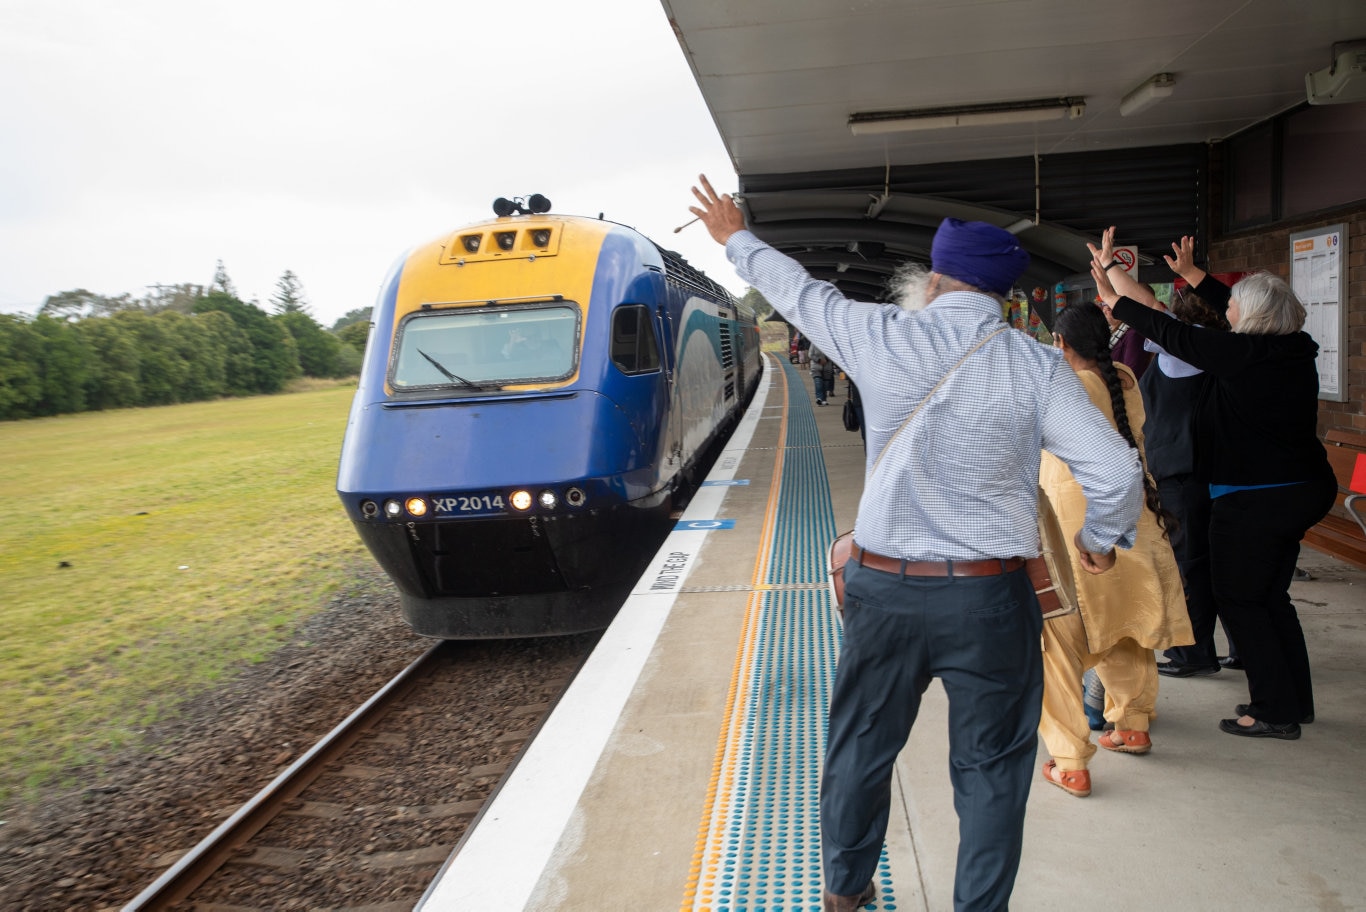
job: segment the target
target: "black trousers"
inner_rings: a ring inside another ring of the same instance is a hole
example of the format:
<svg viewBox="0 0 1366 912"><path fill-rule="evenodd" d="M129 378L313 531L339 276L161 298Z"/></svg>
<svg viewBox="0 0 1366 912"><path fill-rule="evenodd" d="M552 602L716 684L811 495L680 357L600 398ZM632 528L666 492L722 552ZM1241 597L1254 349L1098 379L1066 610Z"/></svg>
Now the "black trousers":
<svg viewBox="0 0 1366 912"><path fill-rule="evenodd" d="M1289 594L1302 535L1330 510L1336 494L1336 480L1330 475L1310 482L1227 494L1212 500L1210 517L1210 562L1212 583L1219 611L1236 643L1247 674L1250 700L1249 714L1258 720L1278 724L1297 722L1314 711L1310 664L1303 632Z"/></svg>
<svg viewBox="0 0 1366 912"><path fill-rule="evenodd" d="M1172 647L1165 650L1164 656L1174 664L1204 667L1217 666L1217 656L1214 633L1218 610L1211 583L1209 537L1211 503L1208 484L1197 479L1194 474L1186 473L1157 480L1157 486L1162 505L1177 517L1179 526L1170 539L1182 577L1188 612L1194 635L1193 645Z"/></svg>

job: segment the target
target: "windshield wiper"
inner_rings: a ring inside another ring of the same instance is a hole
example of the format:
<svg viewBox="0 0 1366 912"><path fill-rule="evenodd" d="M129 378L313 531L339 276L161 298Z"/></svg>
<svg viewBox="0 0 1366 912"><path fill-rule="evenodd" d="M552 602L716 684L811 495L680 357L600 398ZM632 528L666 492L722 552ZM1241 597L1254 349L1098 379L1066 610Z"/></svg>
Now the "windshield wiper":
<svg viewBox="0 0 1366 912"><path fill-rule="evenodd" d="M430 363L450 381L461 384L467 388L476 390L495 389L501 389L501 386L491 386L487 384L479 384L457 375L452 372L436 359L421 349L417 349L418 353Z"/></svg>

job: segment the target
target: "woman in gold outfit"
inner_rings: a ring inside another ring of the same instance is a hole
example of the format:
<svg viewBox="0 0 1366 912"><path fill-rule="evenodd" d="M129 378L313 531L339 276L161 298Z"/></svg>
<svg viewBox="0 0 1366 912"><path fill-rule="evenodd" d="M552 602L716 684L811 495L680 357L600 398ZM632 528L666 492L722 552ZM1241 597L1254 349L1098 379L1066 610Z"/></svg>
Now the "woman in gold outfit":
<svg viewBox="0 0 1366 912"><path fill-rule="evenodd" d="M1095 667L1107 692L1106 718L1115 727L1099 736L1099 746L1122 753L1147 753L1151 748L1149 724L1154 715L1159 682L1153 650L1194 642L1180 577L1165 526L1172 518L1161 507L1152 480L1144 477L1145 504L1134 549L1118 552L1114 569L1098 576L1073 566L1079 611L1044 621L1044 700L1039 732L1052 758L1041 770L1045 780L1080 798L1092 792L1088 762L1095 752L1084 711L1082 677L1087 668ZM1142 451L1143 405L1136 377L1127 366L1112 361L1109 348L1110 331L1102 311L1088 304L1069 307L1058 316L1053 329L1055 343L1086 389L1092 401L1130 445ZM1057 516L1065 541L1070 541L1082 524L1087 506L1080 486L1062 461L1045 450L1041 461L1040 486Z"/></svg>

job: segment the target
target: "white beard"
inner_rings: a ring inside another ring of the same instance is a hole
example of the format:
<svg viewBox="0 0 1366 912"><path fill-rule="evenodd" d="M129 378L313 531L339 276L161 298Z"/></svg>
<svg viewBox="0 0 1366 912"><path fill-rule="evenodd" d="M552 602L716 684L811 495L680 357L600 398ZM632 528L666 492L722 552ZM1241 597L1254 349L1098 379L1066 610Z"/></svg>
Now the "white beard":
<svg viewBox="0 0 1366 912"><path fill-rule="evenodd" d="M916 311L924 309L928 303L928 287L932 271L926 264L907 262L896 268L888 283L892 301L906 311Z"/></svg>

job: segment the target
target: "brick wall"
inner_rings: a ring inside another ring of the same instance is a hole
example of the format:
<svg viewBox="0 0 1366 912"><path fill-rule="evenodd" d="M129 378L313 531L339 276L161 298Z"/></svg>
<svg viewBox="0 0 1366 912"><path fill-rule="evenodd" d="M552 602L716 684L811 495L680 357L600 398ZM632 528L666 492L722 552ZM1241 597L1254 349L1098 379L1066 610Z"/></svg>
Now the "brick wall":
<svg viewBox="0 0 1366 912"><path fill-rule="evenodd" d="M1346 337L1343 341L1343 356L1346 360L1346 400L1342 402L1320 400L1319 419L1319 436L1334 428L1366 433L1366 284L1366 203L1349 208L1269 228L1243 232L1216 238L1210 244L1208 270L1212 272L1254 271L1265 270L1289 279L1290 249L1289 235L1307 229L1342 223L1346 225L1348 248L1346 260L1348 289Z"/></svg>

